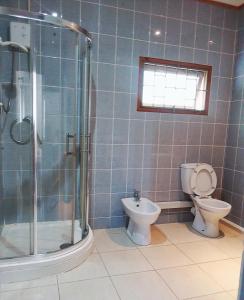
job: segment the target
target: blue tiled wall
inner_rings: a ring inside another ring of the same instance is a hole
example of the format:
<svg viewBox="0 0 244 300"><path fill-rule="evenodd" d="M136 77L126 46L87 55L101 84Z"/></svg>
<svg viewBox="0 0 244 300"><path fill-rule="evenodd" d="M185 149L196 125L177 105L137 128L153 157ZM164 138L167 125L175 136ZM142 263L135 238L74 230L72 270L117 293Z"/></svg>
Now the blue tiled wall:
<svg viewBox="0 0 244 300"><path fill-rule="evenodd" d="M233 67L238 15L237 11L195 1L141 1L101 1L81 3L81 12L91 16L88 22L84 21L84 26L94 33L95 47L93 54L93 100L96 104L92 117L96 125L93 137L93 155L91 196L92 202L90 217L92 226L96 227L121 226L124 221L120 198L132 194L134 187L154 201L165 201L184 200L186 197L181 190L179 165L184 162L206 162L214 165L218 178L218 187L214 196L220 197L222 185L222 178L229 108L231 96ZM136 104L138 59L140 55L207 64L213 65L213 73L209 116L178 115L136 112ZM187 212L182 213L162 214L158 222L188 220L192 216ZM155 37L154 30L161 30L161 35ZM98 16L96 20L92 18L94 12Z"/></svg>
<svg viewBox="0 0 244 300"><path fill-rule="evenodd" d="M223 191L222 195L223 199L232 204L232 210L228 218L232 221L243 227L244 227L244 9L243 7L240 13L238 30L237 43L236 59L234 73L232 98L230 108L228 132L224 169Z"/></svg>
<svg viewBox="0 0 244 300"><path fill-rule="evenodd" d="M50 13L55 12L72 21L78 22L93 34L92 76L92 116L91 120L92 138L91 187L90 223L94 227L114 227L124 225L124 216L119 198L132 194L134 187L154 201L171 201L186 199L180 187L180 164L186 162L206 162L214 165L218 178L218 187L214 196L220 197L221 192L229 108L231 101L232 78L235 53L236 36L238 32L238 11L208 4L195 0L92 0L88 1L68 0L35 0L31 9ZM209 116L180 115L136 112L136 103L138 65L138 56L148 56L207 64L213 65L213 72ZM189 212L162 215L158 221L165 222L189 219ZM42 64L49 69L52 62L45 59ZM161 35L154 35L156 30L161 30ZM1 4L9 5L9 1L0 1ZM62 45L61 50L70 50ZM52 98L51 91L45 91Z"/></svg>

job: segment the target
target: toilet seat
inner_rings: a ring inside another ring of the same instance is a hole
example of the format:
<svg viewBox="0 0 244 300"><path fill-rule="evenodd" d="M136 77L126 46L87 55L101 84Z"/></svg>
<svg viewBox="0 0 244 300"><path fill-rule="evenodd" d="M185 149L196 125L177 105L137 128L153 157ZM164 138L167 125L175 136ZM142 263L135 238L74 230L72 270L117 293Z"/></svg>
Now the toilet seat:
<svg viewBox="0 0 244 300"><path fill-rule="evenodd" d="M214 170L211 165L205 164L201 164L197 166L196 167L193 172L190 181L190 186L195 195L202 197L210 195L215 191L217 184L217 178L216 174Z"/></svg>
<svg viewBox="0 0 244 300"><path fill-rule="evenodd" d="M211 212L218 212L225 211L225 210L230 208L231 206L230 204L221 200L215 199L211 197L199 198L201 197L197 197L199 196L195 197L196 201L200 208L204 209Z"/></svg>

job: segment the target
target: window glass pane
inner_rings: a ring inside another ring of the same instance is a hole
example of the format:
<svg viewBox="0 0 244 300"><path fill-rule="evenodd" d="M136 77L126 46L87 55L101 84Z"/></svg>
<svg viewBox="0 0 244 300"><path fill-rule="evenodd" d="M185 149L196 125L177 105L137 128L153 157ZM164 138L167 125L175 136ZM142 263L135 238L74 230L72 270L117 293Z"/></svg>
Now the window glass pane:
<svg viewBox="0 0 244 300"><path fill-rule="evenodd" d="M176 81L176 74L175 69L171 68L167 68L166 73L166 87L175 87Z"/></svg>
<svg viewBox="0 0 244 300"><path fill-rule="evenodd" d="M206 91L208 71L195 69L184 67L180 67L168 65L164 65L149 63L144 64L142 94L142 105L149 107L174 108L187 109L201 111L205 110Z"/></svg>
<svg viewBox="0 0 244 300"><path fill-rule="evenodd" d="M186 87L186 80L187 70L184 70L180 69L177 71L176 86L178 88L185 89Z"/></svg>
<svg viewBox="0 0 244 300"><path fill-rule="evenodd" d="M152 96L154 92L154 90L153 86L144 86L143 89L143 103L144 105L148 105L150 106L152 102L153 98Z"/></svg>
<svg viewBox="0 0 244 300"><path fill-rule="evenodd" d="M189 99L195 99L196 95L197 84L197 80L187 80L186 91L186 98Z"/></svg>
<svg viewBox="0 0 244 300"><path fill-rule="evenodd" d="M153 85L154 81L154 72L150 70L145 70L144 73L144 85Z"/></svg>
<svg viewBox="0 0 244 300"><path fill-rule="evenodd" d="M197 95L196 107L195 108L200 111L205 109L205 105L206 91L199 91Z"/></svg>

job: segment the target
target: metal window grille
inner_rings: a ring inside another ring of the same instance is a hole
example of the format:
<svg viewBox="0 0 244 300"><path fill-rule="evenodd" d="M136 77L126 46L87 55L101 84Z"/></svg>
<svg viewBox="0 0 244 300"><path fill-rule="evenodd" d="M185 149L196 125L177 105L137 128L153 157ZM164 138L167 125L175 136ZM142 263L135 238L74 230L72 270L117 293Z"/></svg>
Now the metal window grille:
<svg viewBox="0 0 244 300"><path fill-rule="evenodd" d="M200 111L205 111L205 103L207 88L207 78L208 72L204 70L191 69L191 68L166 65L162 65L150 63L145 63L144 65L142 93L142 105L146 107L157 107L169 109L180 109Z"/></svg>

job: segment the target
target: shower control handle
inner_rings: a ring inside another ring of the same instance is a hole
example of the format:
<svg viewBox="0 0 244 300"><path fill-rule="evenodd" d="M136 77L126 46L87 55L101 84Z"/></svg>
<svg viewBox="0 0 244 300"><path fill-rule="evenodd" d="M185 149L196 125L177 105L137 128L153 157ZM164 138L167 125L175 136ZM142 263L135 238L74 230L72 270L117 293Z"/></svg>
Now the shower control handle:
<svg viewBox="0 0 244 300"><path fill-rule="evenodd" d="M75 150L74 152L75 147L74 142L75 144L75 134L73 134L67 133L66 136L66 155L75 155ZM70 139L73 139L73 151L70 151Z"/></svg>

